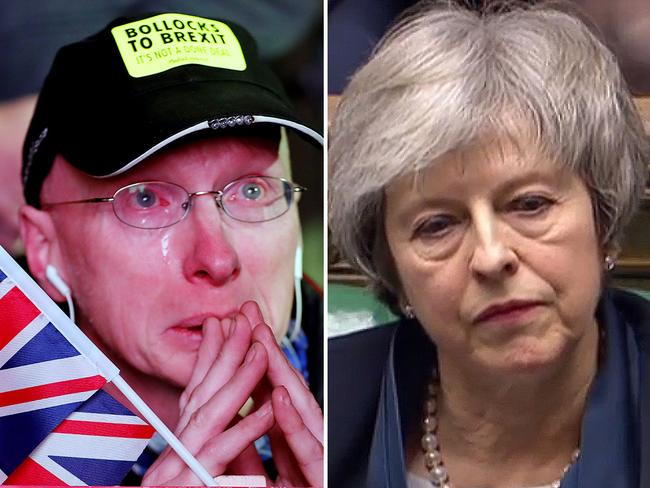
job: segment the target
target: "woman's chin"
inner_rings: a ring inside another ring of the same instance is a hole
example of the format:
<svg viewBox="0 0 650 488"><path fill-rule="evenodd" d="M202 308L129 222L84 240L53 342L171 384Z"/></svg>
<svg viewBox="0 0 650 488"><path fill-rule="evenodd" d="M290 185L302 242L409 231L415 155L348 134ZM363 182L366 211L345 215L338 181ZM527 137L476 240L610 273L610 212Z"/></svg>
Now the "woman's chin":
<svg viewBox="0 0 650 488"><path fill-rule="evenodd" d="M568 342L527 336L514 338L506 344L502 344L497 348L491 347L478 351L477 358L481 364L481 371L493 370L495 373L532 375L545 373L560 367L568 360L566 354L568 347Z"/></svg>

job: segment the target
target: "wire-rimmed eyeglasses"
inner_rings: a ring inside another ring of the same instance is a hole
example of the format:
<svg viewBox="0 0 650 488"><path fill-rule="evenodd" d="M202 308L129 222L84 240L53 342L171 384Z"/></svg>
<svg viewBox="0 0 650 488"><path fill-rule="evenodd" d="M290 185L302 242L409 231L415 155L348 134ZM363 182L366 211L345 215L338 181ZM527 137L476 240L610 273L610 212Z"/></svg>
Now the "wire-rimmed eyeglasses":
<svg viewBox="0 0 650 488"><path fill-rule="evenodd" d="M264 176L245 176L229 183L221 190L189 192L181 186L174 183L159 181L152 181L133 183L118 189L112 196L62 202L44 203L41 208L46 209L60 205L91 203L111 203L117 219L130 226L143 229L158 229L171 226L186 218L191 208L194 197L208 195L213 197L218 208L231 218L239 221L252 223L268 221L279 217L288 211L294 201L298 201L301 193L307 189L283 178Z"/></svg>

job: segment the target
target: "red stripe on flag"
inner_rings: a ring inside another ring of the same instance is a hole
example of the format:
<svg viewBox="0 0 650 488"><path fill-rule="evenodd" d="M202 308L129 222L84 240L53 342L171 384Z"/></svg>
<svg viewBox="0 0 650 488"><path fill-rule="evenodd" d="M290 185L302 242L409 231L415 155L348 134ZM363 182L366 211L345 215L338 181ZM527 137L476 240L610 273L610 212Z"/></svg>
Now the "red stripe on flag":
<svg viewBox="0 0 650 488"><path fill-rule="evenodd" d="M89 377L63 381L0 393L0 407L68 394L97 390L105 384L106 380L100 375Z"/></svg>
<svg viewBox="0 0 650 488"><path fill-rule="evenodd" d="M40 310L15 286L0 299L0 349L4 348L19 332L40 314Z"/></svg>
<svg viewBox="0 0 650 488"><path fill-rule="evenodd" d="M67 485L66 483L55 476L32 459L28 457L13 472L2 484L11 485Z"/></svg>
<svg viewBox="0 0 650 488"><path fill-rule="evenodd" d="M147 425L118 424L77 420L65 420L52 432L69 434L90 435L115 437L144 439L148 439L152 437L155 431L151 426Z"/></svg>

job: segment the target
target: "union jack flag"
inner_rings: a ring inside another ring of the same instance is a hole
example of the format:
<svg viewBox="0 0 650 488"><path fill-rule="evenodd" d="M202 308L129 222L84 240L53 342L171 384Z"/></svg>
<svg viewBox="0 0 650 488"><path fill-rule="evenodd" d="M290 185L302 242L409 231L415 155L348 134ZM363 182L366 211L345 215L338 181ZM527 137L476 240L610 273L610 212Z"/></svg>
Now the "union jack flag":
<svg viewBox="0 0 650 488"><path fill-rule="evenodd" d="M106 393L98 391L105 383L115 378L120 372L65 315L0 246L0 483L14 481L29 484L26 480L33 480L35 465L42 467L39 484L47 484L42 471L47 470L57 480L56 484L81 484L84 480L101 485L101 477L92 478L90 464L113 461L133 464L144 447L133 458L131 451L143 443L143 428L148 432L152 429ZM120 479L108 484L119 483Z"/></svg>
<svg viewBox="0 0 650 488"><path fill-rule="evenodd" d="M131 412L107 393L100 390L58 426L54 430L8 478L5 484L36 485L70 485L74 486L91 485L117 485L122 481L140 455L155 432L153 428Z"/></svg>

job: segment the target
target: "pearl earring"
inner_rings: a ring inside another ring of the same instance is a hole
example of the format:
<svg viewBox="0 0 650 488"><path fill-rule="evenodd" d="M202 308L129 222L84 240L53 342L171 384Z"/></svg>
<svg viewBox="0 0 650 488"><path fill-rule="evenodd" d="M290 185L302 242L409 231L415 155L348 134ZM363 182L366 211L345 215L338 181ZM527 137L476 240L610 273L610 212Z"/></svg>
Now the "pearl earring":
<svg viewBox="0 0 650 488"><path fill-rule="evenodd" d="M605 267L606 270L609 271L613 270L613 269L615 266L615 262L614 258L609 255L606 255L604 259Z"/></svg>
<svg viewBox="0 0 650 488"><path fill-rule="evenodd" d="M405 316L409 319L413 319L415 316L413 307L411 305L407 303L404 307L403 310Z"/></svg>

